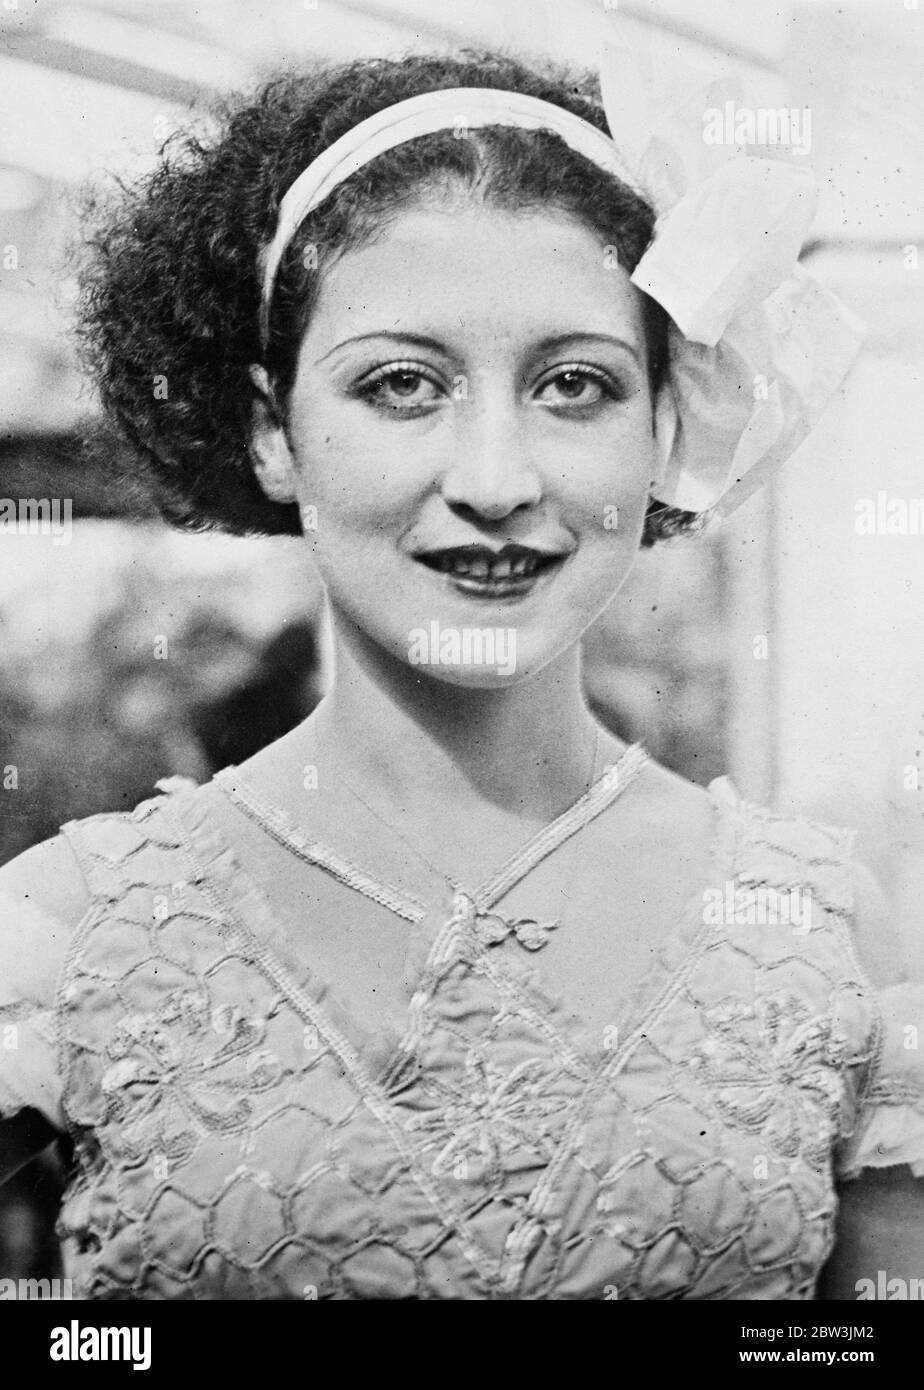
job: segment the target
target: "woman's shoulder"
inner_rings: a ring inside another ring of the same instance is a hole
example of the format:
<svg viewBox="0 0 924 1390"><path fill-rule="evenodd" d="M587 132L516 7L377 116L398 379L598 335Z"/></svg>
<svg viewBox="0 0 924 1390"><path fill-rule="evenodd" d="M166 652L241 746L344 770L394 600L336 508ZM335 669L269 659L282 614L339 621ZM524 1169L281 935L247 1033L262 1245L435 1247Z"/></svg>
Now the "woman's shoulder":
<svg viewBox="0 0 924 1390"><path fill-rule="evenodd" d="M69 939L89 907L91 898L87 883L76 856L65 835L60 833L24 851L0 869L0 1000L8 992L12 980L37 974L46 977L49 967L60 960Z"/></svg>
<svg viewBox="0 0 924 1390"><path fill-rule="evenodd" d="M55 835L37 843L0 868L0 1007L11 1002L11 994L53 1004L55 984L73 936L96 901L116 896L120 885L136 876L123 874L124 865L148 845L170 849L153 821L164 801L163 795L143 800L135 809L99 813L65 823ZM138 861L138 878L151 871L151 863ZM158 784L163 793L180 789L170 782Z"/></svg>
<svg viewBox="0 0 924 1390"><path fill-rule="evenodd" d="M748 888L772 890L779 894L801 891L820 917L841 923L868 981L877 991L904 983L920 971L921 948L913 933L900 921L879 881L858 851L856 827L754 800L741 792L730 775L717 776L704 785L693 783L656 764L648 786L657 819L676 834L703 843L711 839L713 865L724 864L735 884L741 910L747 910L745 898Z"/></svg>
<svg viewBox="0 0 924 1390"><path fill-rule="evenodd" d="M756 883L766 881L789 885L799 884L812 894L813 904L843 920L859 962L872 987L880 990L908 981L917 952L914 942L891 906L887 894L858 849L858 830L848 823L836 823L801 812L785 810L751 801L740 794L729 776L712 783L712 791L726 807L737 832L739 860L744 874Z"/></svg>
<svg viewBox="0 0 924 1390"><path fill-rule="evenodd" d="M69 985L69 973L85 947L94 924L106 928L97 949L111 965L120 951L129 952L130 946L119 939L117 927L124 900L137 888L175 880L175 846L169 826L159 817L164 796L143 800L135 810L100 813L65 823L57 834L28 849L0 868L0 1119L27 1109L38 1109L59 1129L64 1127L59 1059L61 1036L60 1003ZM179 790L167 783L162 790Z"/></svg>
<svg viewBox="0 0 924 1390"><path fill-rule="evenodd" d="M863 1169L909 1165L916 1176L924 1176L924 989L919 932L902 919L881 883L857 851L858 833L854 827L746 798L727 775L712 780L705 789L668 775L660 780L663 819L681 830L686 816L700 814L705 801L711 801L717 820L716 839L723 845L730 882L720 882L716 921L726 931L731 910L736 943L766 958L776 968L806 963L819 968L801 978L817 980L819 1006L832 1007L839 996L839 1015L868 1064L852 1127L838 1151L838 1178L855 1178ZM767 913L762 894L779 900L792 893L808 895L809 912L801 902L797 929L780 934L779 919Z"/></svg>

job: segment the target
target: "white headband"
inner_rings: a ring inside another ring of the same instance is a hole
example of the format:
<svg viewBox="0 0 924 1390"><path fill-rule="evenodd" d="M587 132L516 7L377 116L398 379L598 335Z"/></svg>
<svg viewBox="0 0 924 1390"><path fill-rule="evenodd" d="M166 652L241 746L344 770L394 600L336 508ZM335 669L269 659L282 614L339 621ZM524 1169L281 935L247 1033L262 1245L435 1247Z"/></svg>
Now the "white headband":
<svg viewBox="0 0 924 1390"><path fill-rule="evenodd" d="M261 306L261 341L266 347L269 312L275 281L284 252L305 218L329 196L337 186L381 154L418 137L452 128L462 136L469 129L500 125L532 131L547 130L559 135L571 148L640 193L610 137L571 112L543 100L515 92L489 88L449 88L418 95L381 110L346 132L318 156L296 179L281 201L275 235L265 252Z"/></svg>
<svg viewBox="0 0 924 1390"><path fill-rule="evenodd" d="M805 165L704 148L702 128L672 112L673 125L651 121L648 150L636 151L634 175L611 137L558 105L515 92L478 87L438 89L392 105L358 124L328 147L298 176L281 201L275 235L261 255L260 339L266 349L272 296L282 257L304 219L349 177L385 151L429 133L502 125L557 134L567 145L656 206L654 239L631 275L632 282L660 304L669 316L669 369L656 409L656 431L665 464L658 500L691 511L730 512L767 480L803 441L846 374L862 342L863 328L838 300L795 263L815 213L815 183ZM604 106L611 131L623 127L631 82L631 66L617 73L614 61L600 73ZM678 187L665 193L665 167Z"/></svg>

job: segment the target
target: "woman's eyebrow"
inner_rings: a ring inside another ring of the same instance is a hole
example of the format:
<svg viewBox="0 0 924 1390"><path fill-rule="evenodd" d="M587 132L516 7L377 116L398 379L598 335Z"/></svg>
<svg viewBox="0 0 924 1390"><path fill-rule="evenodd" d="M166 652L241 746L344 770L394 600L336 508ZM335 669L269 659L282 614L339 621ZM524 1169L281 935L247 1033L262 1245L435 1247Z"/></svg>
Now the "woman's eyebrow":
<svg viewBox="0 0 924 1390"><path fill-rule="evenodd" d="M384 340L397 343L408 344L415 347L428 349L446 354L447 348L435 338L411 333L380 330L346 338L315 361L318 366L334 354L351 345L372 340Z"/></svg>
<svg viewBox="0 0 924 1390"><path fill-rule="evenodd" d="M637 365L642 366L638 346L620 337L606 333L578 331L543 338L536 346L536 350L542 354L577 343L599 343L623 349L633 357Z"/></svg>
<svg viewBox="0 0 924 1390"><path fill-rule="evenodd" d="M444 343L430 336L406 332L378 330L367 333L352 336L340 342L315 361L315 365L319 365L338 352L352 345L373 340L382 340L446 354L449 350ZM586 342L599 343L619 348L630 354L640 368L641 362L638 348L626 340L614 335L597 332L576 331L544 337L530 350L542 354L577 343Z"/></svg>

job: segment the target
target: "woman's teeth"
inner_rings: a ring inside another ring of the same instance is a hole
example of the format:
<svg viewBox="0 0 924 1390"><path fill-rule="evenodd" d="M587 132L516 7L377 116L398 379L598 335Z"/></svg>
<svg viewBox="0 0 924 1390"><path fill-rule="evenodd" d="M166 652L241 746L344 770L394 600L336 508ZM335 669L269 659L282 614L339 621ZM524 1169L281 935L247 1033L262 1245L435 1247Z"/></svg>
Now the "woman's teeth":
<svg viewBox="0 0 924 1390"><path fill-rule="evenodd" d="M481 556L471 557L446 555L438 558L439 568L444 572L480 579L499 580L530 575L538 568L541 558L538 554L534 556L523 556L513 560L508 557L492 560Z"/></svg>

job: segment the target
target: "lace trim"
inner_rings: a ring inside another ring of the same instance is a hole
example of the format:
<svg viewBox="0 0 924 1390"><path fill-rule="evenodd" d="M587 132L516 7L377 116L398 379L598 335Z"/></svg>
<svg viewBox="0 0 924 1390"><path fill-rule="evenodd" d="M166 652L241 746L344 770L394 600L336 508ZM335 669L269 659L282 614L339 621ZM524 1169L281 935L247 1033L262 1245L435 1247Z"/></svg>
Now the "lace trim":
<svg viewBox="0 0 924 1390"><path fill-rule="evenodd" d="M341 883L386 908L400 918L416 925L426 916L426 907L418 897L403 892L392 885L376 880L322 842L310 839L280 811L262 801L253 790L234 776L235 769L227 768L216 774L212 782L250 819L259 825L275 841L302 859L323 869Z"/></svg>

